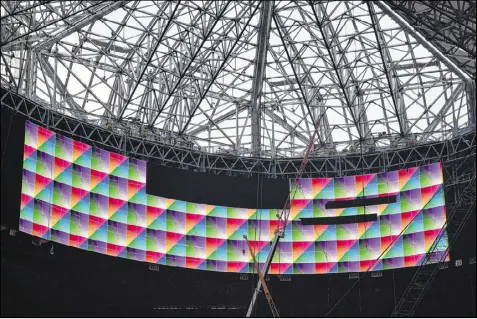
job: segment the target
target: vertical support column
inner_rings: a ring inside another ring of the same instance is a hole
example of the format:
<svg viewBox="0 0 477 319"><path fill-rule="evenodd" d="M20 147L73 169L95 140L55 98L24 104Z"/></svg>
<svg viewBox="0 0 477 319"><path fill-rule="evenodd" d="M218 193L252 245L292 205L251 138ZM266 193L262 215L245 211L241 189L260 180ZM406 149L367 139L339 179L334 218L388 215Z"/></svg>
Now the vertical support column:
<svg viewBox="0 0 477 319"><path fill-rule="evenodd" d="M397 115L400 120L400 121L402 128L404 134L407 134L409 129L409 124L407 118L407 114L403 95L402 88L399 87L399 85L397 77L393 76L391 78L391 84L393 88L393 92L395 96L397 110L398 114Z"/></svg>
<svg viewBox="0 0 477 319"><path fill-rule="evenodd" d="M30 95L36 95L37 72L37 54L32 52L30 64L31 66L31 79L29 87L27 89L27 93Z"/></svg>
<svg viewBox="0 0 477 319"><path fill-rule="evenodd" d="M25 46L25 59L23 62L23 69L24 67L23 75L23 79L19 84L19 92L22 92L28 96L28 89L31 77L31 64L30 62L32 54L30 46L27 43Z"/></svg>
<svg viewBox="0 0 477 319"><path fill-rule="evenodd" d="M329 130L329 126L325 112L326 110L324 105L323 98L318 94L314 94L314 97L312 101L312 107L313 119L317 120L317 124L318 130L323 142L327 143L331 143L331 134L327 131ZM318 88L313 89L318 91Z"/></svg>
<svg viewBox="0 0 477 319"><path fill-rule="evenodd" d="M54 66L54 82L53 95L52 108L55 110L57 110L57 103L56 99L57 89L57 82L58 74L57 69L58 63L58 59L56 56L56 55L58 52L57 46L55 46L54 51L55 55ZM65 86L65 90L66 92L66 88Z"/></svg>
<svg viewBox="0 0 477 319"><path fill-rule="evenodd" d="M437 49L408 23L393 10L389 6L385 1L379 0L372 2L377 5L381 10L391 18L406 32L413 37L418 43L422 45L450 70L454 72L460 78L464 80L468 79L469 77L466 73L461 70L452 62L441 52Z"/></svg>
<svg viewBox="0 0 477 319"><path fill-rule="evenodd" d="M252 153L254 157L259 157L261 153L261 106L260 101L261 97L266 66L267 50L271 26L272 15L274 6L274 1L264 1L262 11L260 18L260 28L258 42L258 46L256 52L253 85L251 99L251 114L252 136Z"/></svg>
<svg viewBox="0 0 477 319"><path fill-rule="evenodd" d="M239 117L240 109L239 111L240 106L238 102L235 103L236 111L235 109L236 117L236 142L235 147L237 152L239 152L241 146L239 145L241 144L240 141L239 124Z"/></svg>
<svg viewBox="0 0 477 319"><path fill-rule="evenodd" d="M37 52L33 50L32 46L28 40L31 36L27 36L24 48L25 48L25 55L26 59L20 63L24 63L24 81L19 83L20 89L27 95L25 96L30 96L35 93L36 89L36 84L37 64L36 66L37 58ZM38 24L33 13L30 13L28 18L31 19L29 23L32 29L36 28ZM23 19L26 20L26 16L23 16Z"/></svg>
<svg viewBox="0 0 477 319"><path fill-rule="evenodd" d="M202 150L202 154L201 152L200 158L201 172L206 172L206 153L203 148Z"/></svg>
<svg viewBox="0 0 477 319"><path fill-rule="evenodd" d="M272 123L271 142L271 158L274 163L277 153L275 142L275 109L279 109L278 108L275 104L272 104Z"/></svg>
<svg viewBox="0 0 477 319"><path fill-rule="evenodd" d="M470 79L466 82L465 86L467 99L468 117L469 117L468 124L469 127L475 127L476 123L476 88L475 81L474 79Z"/></svg>
<svg viewBox="0 0 477 319"><path fill-rule="evenodd" d="M364 104L363 92L362 91L359 87L358 83L356 83L354 90L354 96L353 101L354 105L357 110L358 118L359 128L363 137L366 138L369 132L369 125Z"/></svg>

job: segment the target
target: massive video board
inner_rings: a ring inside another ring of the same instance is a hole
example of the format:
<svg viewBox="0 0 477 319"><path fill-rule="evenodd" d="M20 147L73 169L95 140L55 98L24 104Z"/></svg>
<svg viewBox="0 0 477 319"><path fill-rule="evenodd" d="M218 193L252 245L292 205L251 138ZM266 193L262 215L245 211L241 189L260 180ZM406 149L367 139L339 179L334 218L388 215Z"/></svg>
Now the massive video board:
<svg viewBox="0 0 477 319"><path fill-rule="evenodd" d="M253 264L243 235L247 235L260 263L265 261L277 224L277 209L259 209L235 208L193 203L145 194L146 162L99 149L57 134L27 121L25 138L20 223L20 231L58 243L113 256L166 265L225 272L252 272ZM302 179L292 186L291 217L271 265L270 274L307 274L363 271L370 267L376 270L413 266L420 263L445 221L445 211L441 164L437 163L420 168L377 174L329 179ZM352 199L360 196L364 198L391 195L397 198L395 203L338 209L326 209L327 202ZM374 221L329 225L305 225L301 219L315 217L359 216L373 213L379 217Z"/></svg>
<svg viewBox="0 0 477 319"><path fill-rule="evenodd" d="M313 260L317 272L353 272L388 269L420 265L425 260L425 256L437 238L446 220L446 209L444 199L442 167L441 162L420 167L382 173L334 178L303 178L291 184L291 211L292 229L297 229L295 245L299 240L306 255L309 248L307 260ZM330 221L343 219L352 220L365 216L376 216L375 220L353 223L325 225L302 225L302 221L308 219L325 219ZM447 248L447 237L445 232L436 246L432 260L438 260ZM374 205L363 205L364 201L379 203ZM339 203L347 203L346 207L335 208Z"/></svg>

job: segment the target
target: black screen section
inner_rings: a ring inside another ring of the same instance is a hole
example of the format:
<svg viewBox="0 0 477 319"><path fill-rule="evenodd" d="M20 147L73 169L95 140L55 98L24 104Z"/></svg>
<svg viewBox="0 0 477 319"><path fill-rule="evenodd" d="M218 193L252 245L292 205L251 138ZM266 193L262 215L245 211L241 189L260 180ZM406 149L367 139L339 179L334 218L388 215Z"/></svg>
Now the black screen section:
<svg viewBox="0 0 477 319"><path fill-rule="evenodd" d="M384 204L395 203L397 199L395 194L390 196L386 196L373 198L359 198L351 200L332 201L328 201L325 205L325 209L343 208L358 207L375 205Z"/></svg>
<svg viewBox="0 0 477 319"><path fill-rule="evenodd" d="M2 106L1 111L1 203L1 224L14 229L18 229L19 219L19 215L21 204L22 172L23 164L23 155L25 135L25 117L16 113L9 108Z"/></svg>
<svg viewBox="0 0 477 319"><path fill-rule="evenodd" d="M342 216L334 217L330 217L308 218L301 218L302 225L329 225L346 224L362 222L368 222L377 220L377 214L365 214L363 215Z"/></svg>
<svg viewBox="0 0 477 319"><path fill-rule="evenodd" d="M217 175L189 170L167 167L153 161L147 161L146 192L151 195L198 203L231 207L269 209L279 209L283 208L289 193L289 183L288 179L274 179L262 177L256 177Z"/></svg>

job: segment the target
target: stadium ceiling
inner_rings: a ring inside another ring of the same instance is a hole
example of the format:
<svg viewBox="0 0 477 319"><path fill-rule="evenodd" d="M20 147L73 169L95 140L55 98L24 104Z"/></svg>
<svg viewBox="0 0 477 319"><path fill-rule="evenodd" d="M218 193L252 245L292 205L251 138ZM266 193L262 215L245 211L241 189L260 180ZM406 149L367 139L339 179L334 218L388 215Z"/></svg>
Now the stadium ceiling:
<svg viewBox="0 0 477 319"><path fill-rule="evenodd" d="M2 1L1 9L1 85L60 113L117 132L123 132L147 140L166 143L212 153L271 158L300 157L316 130L313 155L324 156L345 152L367 151L446 140L475 127L475 1L278 1Z"/></svg>

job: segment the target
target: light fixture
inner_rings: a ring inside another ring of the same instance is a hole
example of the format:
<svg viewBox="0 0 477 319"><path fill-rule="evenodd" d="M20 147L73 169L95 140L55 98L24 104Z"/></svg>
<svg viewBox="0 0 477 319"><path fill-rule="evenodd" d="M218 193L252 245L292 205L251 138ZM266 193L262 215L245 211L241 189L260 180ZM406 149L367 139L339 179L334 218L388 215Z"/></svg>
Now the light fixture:
<svg viewBox="0 0 477 319"><path fill-rule="evenodd" d="M240 274L240 280L243 281L247 281L248 279L248 274Z"/></svg>
<svg viewBox="0 0 477 319"><path fill-rule="evenodd" d="M159 272L160 269L158 265L154 264L150 264L149 266L149 270Z"/></svg>

